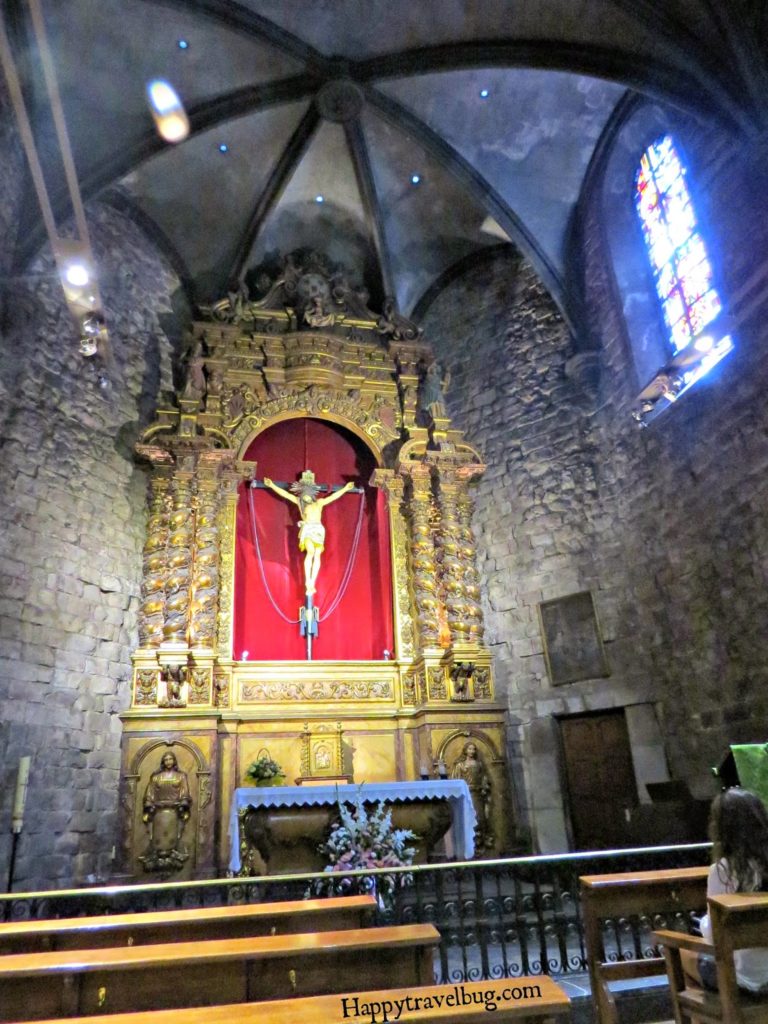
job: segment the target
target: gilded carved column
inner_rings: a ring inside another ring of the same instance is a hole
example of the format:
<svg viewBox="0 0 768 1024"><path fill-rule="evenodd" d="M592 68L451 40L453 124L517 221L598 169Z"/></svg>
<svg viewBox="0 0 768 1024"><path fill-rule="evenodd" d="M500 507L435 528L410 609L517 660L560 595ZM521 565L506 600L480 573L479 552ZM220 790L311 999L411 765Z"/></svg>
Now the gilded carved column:
<svg viewBox="0 0 768 1024"><path fill-rule="evenodd" d="M189 632L190 646L198 648L214 648L216 632L216 616L219 587L219 484L217 476L213 473L200 478L198 482L198 500L195 527L194 558L192 577Z"/></svg>
<svg viewBox="0 0 768 1024"><path fill-rule="evenodd" d="M440 638L439 611L439 599L437 592L435 550L430 518L432 496L430 467L420 463L401 464L401 470L411 478L412 490L409 506L411 529L411 555L412 581L417 618L417 628L421 649L438 647Z"/></svg>
<svg viewBox="0 0 768 1024"><path fill-rule="evenodd" d="M163 639L166 575L166 551L168 540L168 498L170 483L166 475L153 467L149 484L149 505L146 540L143 551L143 572L138 629L140 648L158 648Z"/></svg>
<svg viewBox="0 0 768 1024"><path fill-rule="evenodd" d="M194 533L194 516L192 506L192 473L185 469L176 471L171 483L171 506L167 555L168 573L165 592L165 621L163 629L164 643L186 646L189 614L192 552Z"/></svg>
<svg viewBox="0 0 768 1024"><path fill-rule="evenodd" d="M441 578L447 616L447 622L453 643L467 643L470 635L465 588L465 568L462 552L462 530L459 511L459 483L451 470L443 470L440 475L438 496L440 515L440 525L437 538L437 543L441 558Z"/></svg>
<svg viewBox="0 0 768 1024"><path fill-rule="evenodd" d="M485 630L485 624L483 620L483 607L480 601L480 574L477 567L477 545L472 527L472 514L474 510L474 503L469 492L469 481L485 471L485 465L461 466L458 472L460 484L458 505L459 513L459 523L461 530L461 556L464 563L464 593L467 604L467 619L469 623L469 639L474 643L481 643Z"/></svg>

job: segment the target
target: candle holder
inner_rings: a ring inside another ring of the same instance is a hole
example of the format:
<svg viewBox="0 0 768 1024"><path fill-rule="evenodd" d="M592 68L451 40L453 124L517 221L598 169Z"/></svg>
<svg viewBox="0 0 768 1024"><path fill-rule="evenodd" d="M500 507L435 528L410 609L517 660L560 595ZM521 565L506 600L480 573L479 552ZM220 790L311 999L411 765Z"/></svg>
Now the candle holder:
<svg viewBox="0 0 768 1024"><path fill-rule="evenodd" d="M12 821L11 825L12 841L8 872L6 892L10 893L12 889L18 845L23 826L24 813L31 762L31 756L25 756L20 759L19 764L15 794L12 813Z"/></svg>

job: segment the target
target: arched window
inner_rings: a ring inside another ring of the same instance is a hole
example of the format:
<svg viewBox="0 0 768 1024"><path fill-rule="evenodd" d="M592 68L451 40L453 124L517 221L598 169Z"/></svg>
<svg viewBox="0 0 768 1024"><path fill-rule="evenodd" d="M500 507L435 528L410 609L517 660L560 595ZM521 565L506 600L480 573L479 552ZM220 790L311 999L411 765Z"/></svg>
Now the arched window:
<svg viewBox="0 0 768 1024"><path fill-rule="evenodd" d="M640 418L658 410L678 397L714 367L733 347L733 342L725 327L722 302L714 281L712 266L704 239L701 234L686 181L686 170L671 137L665 134L645 150L635 180L635 203L640 219L669 343L669 359L640 395Z"/></svg>

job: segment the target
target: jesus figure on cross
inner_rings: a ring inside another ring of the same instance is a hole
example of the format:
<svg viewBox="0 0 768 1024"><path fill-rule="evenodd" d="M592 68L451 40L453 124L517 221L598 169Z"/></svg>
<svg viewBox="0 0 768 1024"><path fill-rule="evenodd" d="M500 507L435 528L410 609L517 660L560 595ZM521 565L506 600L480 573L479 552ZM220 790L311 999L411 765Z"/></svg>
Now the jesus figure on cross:
<svg viewBox="0 0 768 1024"><path fill-rule="evenodd" d="M322 522L322 511L325 506L335 501L354 488L354 482L349 482L324 498L317 497L321 488L315 481L314 473L308 469L303 472L299 481L291 484L289 492L266 476L263 481L264 485L280 496L297 505L300 511L299 532L299 549L306 553L304 562L305 592L308 597L314 596L325 540L325 528Z"/></svg>

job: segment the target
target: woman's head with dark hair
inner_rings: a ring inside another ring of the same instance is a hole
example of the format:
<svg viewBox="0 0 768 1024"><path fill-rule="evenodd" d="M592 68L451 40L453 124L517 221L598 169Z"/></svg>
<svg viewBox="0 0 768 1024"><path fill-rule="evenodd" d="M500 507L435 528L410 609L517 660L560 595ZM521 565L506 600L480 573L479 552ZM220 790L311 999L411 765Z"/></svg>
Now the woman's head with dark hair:
<svg viewBox="0 0 768 1024"><path fill-rule="evenodd" d="M709 824L710 837L714 846L714 861L727 860L729 878L735 885L737 891L745 891L768 886L768 811L759 796L745 789L736 787L726 790L716 797L711 808Z"/></svg>

